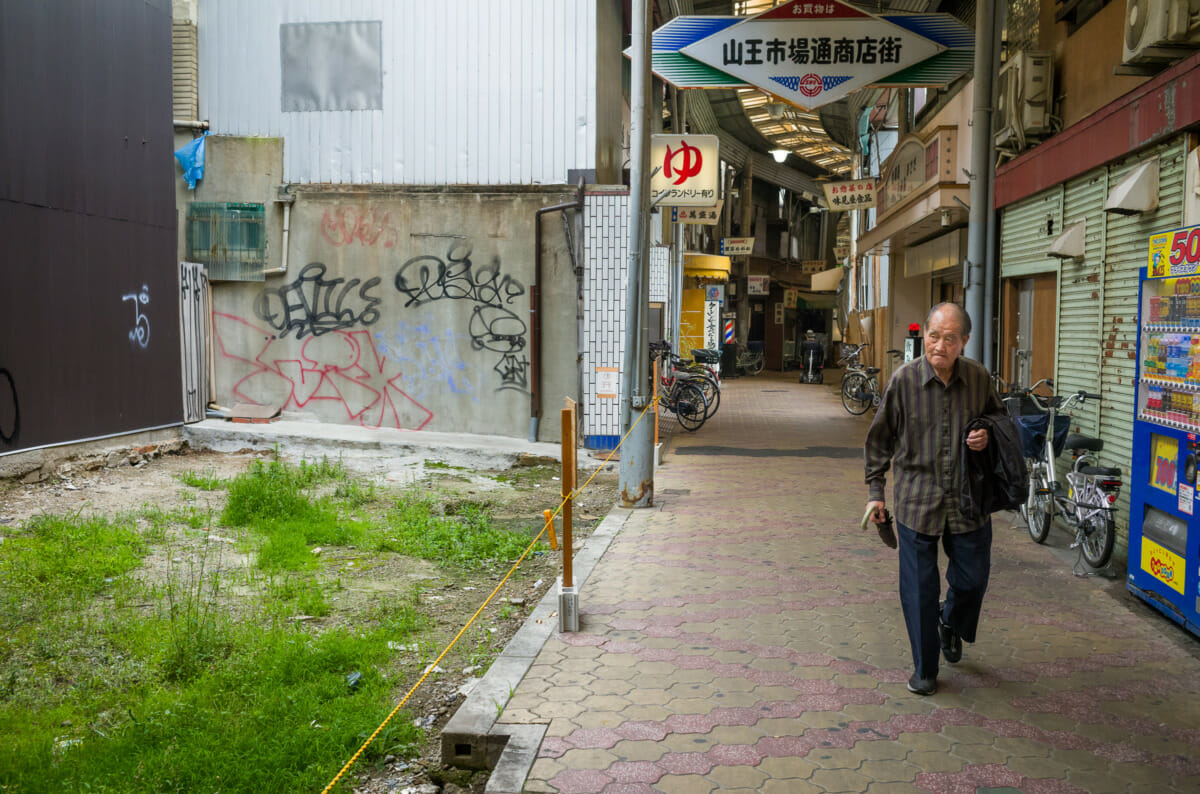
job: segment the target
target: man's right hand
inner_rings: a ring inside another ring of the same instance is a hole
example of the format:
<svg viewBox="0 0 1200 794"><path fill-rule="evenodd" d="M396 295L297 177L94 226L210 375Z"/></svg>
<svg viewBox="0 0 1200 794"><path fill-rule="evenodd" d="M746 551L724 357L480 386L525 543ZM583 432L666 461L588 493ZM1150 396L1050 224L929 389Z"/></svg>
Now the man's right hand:
<svg viewBox="0 0 1200 794"><path fill-rule="evenodd" d="M874 523L883 523L885 520L885 501L873 500L867 503L866 507L866 511L871 513L871 521Z"/></svg>

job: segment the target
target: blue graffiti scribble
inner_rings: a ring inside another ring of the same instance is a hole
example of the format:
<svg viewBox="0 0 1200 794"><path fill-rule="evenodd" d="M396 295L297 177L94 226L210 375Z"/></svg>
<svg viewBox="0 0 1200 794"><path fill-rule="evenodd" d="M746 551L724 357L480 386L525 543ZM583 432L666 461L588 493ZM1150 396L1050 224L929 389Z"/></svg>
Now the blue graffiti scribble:
<svg viewBox="0 0 1200 794"><path fill-rule="evenodd" d="M425 324L411 326L401 321L390 335L376 333L378 348L383 355L401 364L404 378L414 396L424 397L431 391L431 384L444 385L451 393L469 396L477 403L477 381L482 379L472 377L473 368L464 362L458 352L458 341L451 329L438 334Z"/></svg>

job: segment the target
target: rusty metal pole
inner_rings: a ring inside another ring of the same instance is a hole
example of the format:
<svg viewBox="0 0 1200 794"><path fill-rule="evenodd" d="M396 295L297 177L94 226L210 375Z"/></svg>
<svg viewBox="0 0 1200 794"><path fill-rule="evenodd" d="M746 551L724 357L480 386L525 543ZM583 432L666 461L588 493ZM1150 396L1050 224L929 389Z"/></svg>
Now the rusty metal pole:
<svg viewBox="0 0 1200 794"><path fill-rule="evenodd" d="M577 457L576 431L577 427L576 402L566 397L564 408L561 413L562 463L561 479L564 502L562 513L562 576L559 589L559 631L564 632L578 632L578 593L573 580L573 540L572 536L573 500L576 487Z"/></svg>

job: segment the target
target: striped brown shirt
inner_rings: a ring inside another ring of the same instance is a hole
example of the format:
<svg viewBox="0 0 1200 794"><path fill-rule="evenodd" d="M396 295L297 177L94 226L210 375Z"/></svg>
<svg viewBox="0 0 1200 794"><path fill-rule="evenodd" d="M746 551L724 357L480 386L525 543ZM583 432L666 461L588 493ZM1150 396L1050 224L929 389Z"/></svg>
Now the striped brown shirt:
<svg viewBox="0 0 1200 794"><path fill-rule="evenodd" d="M964 518L958 507L961 471L961 452L964 429L970 421L984 414L1005 413L985 368L976 361L960 357L947 384L941 383L927 359L922 357L902 365L890 379L865 441L865 479L869 489L869 500L885 500L885 476L891 464L895 464L893 511L898 522L922 534L940 535L945 526L953 533L973 531L984 523Z"/></svg>

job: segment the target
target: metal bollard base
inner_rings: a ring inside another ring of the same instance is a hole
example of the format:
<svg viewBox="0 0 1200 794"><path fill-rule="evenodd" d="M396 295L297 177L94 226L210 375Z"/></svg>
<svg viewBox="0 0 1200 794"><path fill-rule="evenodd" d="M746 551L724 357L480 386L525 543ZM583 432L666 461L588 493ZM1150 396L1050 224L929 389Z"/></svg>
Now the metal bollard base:
<svg viewBox="0 0 1200 794"><path fill-rule="evenodd" d="M577 589L573 587L563 587L561 578L558 579L559 595L558 600L559 632L577 632L579 628L578 597Z"/></svg>

